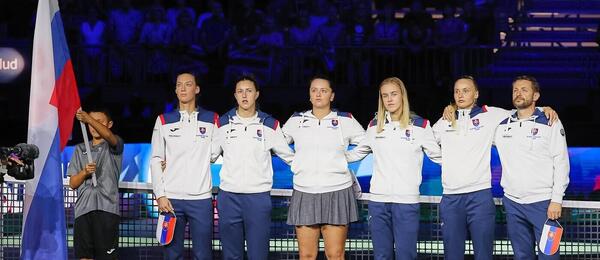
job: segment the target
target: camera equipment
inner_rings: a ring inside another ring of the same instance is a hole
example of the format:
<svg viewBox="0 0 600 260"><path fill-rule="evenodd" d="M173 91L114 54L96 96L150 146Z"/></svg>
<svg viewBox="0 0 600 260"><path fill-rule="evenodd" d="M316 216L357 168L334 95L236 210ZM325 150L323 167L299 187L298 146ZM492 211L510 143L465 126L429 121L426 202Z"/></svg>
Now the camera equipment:
<svg viewBox="0 0 600 260"><path fill-rule="evenodd" d="M30 144L20 143L13 147L0 147L0 159L4 160L9 159L7 158L11 156L15 156L21 160L32 160L36 159L39 155L39 150L37 146Z"/></svg>
<svg viewBox="0 0 600 260"><path fill-rule="evenodd" d="M37 146L30 144L20 143L13 147L0 147L0 183L4 182L3 174L7 174L19 180L26 180L34 178L34 161L39 155L39 150ZM16 163L20 161L23 165Z"/></svg>

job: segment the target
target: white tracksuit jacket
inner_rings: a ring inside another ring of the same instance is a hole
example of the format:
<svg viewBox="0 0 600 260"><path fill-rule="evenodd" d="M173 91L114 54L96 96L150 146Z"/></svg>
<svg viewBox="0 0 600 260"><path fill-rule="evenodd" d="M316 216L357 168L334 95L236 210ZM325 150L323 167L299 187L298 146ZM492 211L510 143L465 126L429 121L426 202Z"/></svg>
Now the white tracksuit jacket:
<svg viewBox="0 0 600 260"><path fill-rule="evenodd" d="M434 162L441 163L441 149L434 137L433 132L428 120L418 117L414 117L406 128L402 128L399 122L391 122L389 114L382 132L377 134L377 119L372 120L368 127L365 139L356 147L345 154L349 162L360 160L373 151L373 172L370 187L370 201L381 202L404 203L408 204L419 203L419 189L422 177L423 151Z"/></svg>
<svg viewBox="0 0 600 260"><path fill-rule="evenodd" d="M564 128L560 121L553 122L552 126L548 126L548 119L543 112L536 109L533 115L527 119L519 120L515 111L499 125L496 131L495 141L502 164L502 175L501 184L507 197L518 203L527 204L547 200L557 203L561 203L569 182L569 172L570 168L568 152Z"/></svg>
<svg viewBox="0 0 600 260"><path fill-rule="evenodd" d="M210 165L211 153L211 145L218 121L218 114L200 108L192 113L176 110L159 116L156 121L152 137L151 173L154 193L157 199L165 195L168 199L176 199L191 200L211 198L212 185ZM162 172L161 165L162 160L166 161L166 169Z"/></svg>
<svg viewBox="0 0 600 260"><path fill-rule="evenodd" d="M271 191L273 182L273 172L271 152L277 155L289 165L293 159L294 155L283 134L279 122L268 114L258 111L255 116L246 120L239 117L235 108L220 117L220 122L213 148L213 160L222 153L223 157L223 162L220 174L220 189L235 193L255 193Z"/></svg>
<svg viewBox="0 0 600 260"><path fill-rule="evenodd" d="M353 177L349 171L345 153L349 144L358 144L364 137L364 129L350 113L333 111L321 120L317 119L310 110L302 113L296 113L290 117L283 127L283 131L289 143L295 143L295 154L291 169L294 174L293 181L295 190L308 193L323 193L341 190L353 186Z"/></svg>
<svg viewBox="0 0 600 260"><path fill-rule="evenodd" d="M434 135L436 139L441 146L442 152L442 185L444 194L457 194L468 193L491 188L491 170L490 166L491 156L491 147L496 129L502 120L507 118L509 111L500 108L484 106L480 107L476 106L469 110L461 109L457 110L457 115L456 126L453 127L450 122L441 118L433 126Z"/></svg>

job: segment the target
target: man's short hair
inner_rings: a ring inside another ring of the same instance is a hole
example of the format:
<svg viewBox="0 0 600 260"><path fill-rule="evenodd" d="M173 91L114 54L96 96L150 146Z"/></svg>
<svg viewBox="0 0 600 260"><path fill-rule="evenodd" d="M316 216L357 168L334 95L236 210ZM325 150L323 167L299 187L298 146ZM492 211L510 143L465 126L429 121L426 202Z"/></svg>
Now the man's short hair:
<svg viewBox="0 0 600 260"><path fill-rule="evenodd" d="M531 82L534 92L540 93L540 87L538 82L536 78L532 76L526 75L516 76L512 83L513 85L519 80L525 80Z"/></svg>

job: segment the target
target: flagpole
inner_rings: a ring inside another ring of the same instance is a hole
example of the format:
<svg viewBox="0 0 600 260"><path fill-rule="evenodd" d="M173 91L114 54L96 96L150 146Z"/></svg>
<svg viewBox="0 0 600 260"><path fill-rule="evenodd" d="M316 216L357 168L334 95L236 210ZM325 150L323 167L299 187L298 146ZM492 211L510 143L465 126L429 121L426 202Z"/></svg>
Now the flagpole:
<svg viewBox="0 0 600 260"><path fill-rule="evenodd" d="M89 138L88 140L86 125L82 122L80 120L80 124L84 141L85 147L85 154L87 155L88 163L92 163L92 156L90 151L91 149L90 150ZM95 188L97 185L97 180L95 172L93 172L92 175L92 183Z"/></svg>

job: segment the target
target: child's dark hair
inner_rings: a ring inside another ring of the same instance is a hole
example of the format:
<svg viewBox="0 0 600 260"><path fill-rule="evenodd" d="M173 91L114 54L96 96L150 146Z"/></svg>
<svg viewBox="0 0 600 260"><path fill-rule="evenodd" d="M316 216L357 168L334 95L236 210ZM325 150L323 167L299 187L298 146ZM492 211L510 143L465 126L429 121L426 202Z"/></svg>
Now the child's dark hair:
<svg viewBox="0 0 600 260"><path fill-rule="evenodd" d="M110 112L107 108L101 107L94 107L96 108L89 109L88 113L103 113L107 118L108 122L112 121L112 116Z"/></svg>

